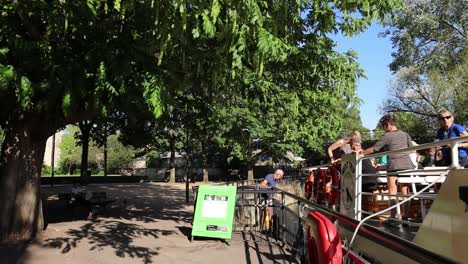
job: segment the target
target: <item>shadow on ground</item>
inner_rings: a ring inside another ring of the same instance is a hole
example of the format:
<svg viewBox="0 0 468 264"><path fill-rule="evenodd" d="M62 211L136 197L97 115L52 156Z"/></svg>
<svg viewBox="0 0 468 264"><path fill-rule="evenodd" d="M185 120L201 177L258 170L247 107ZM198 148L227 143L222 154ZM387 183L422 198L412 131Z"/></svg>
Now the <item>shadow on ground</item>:
<svg viewBox="0 0 468 264"><path fill-rule="evenodd" d="M178 222L192 223L192 212L181 210L186 206L185 199L185 190L178 189L170 186L147 184L110 184L108 185L91 185L87 188L93 192L106 192L108 198L115 201L108 206L107 213L103 216L118 219L122 219L136 221L142 221L146 223L153 222L160 220L172 220ZM86 208L82 207L71 208L66 206L65 201L58 200L58 194L63 193L70 192L71 186L54 187L42 188L42 198L46 201L43 207L46 220L49 224L69 221L84 220L88 214Z"/></svg>
<svg viewBox="0 0 468 264"><path fill-rule="evenodd" d="M3 263L20 263L22 259L26 259L30 256L29 255L26 250L28 245L28 242L20 242L16 243L6 244L1 244L0 247L0 262Z"/></svg>
<svg viewBox="0 0 468 264"><path fill-rule="evenodd" d="M145 263L152 263L152 256L158 255L159 248L150 248L134 245L135 239L143 237L148 237L152 239L157 239L162 236L176 235L176 230L153 229L140 225L144 223L154 223L165 220L170 220L179 223L191 223L193 215L191 210L187 210L185 199L185 190L178 189L167 185L141 184L110 184L108 185L91 185L87 188L91 191L106 192L109 199L116 200L109 207L106 214L99 217L95 220L87 222L78 228L67 230L62 237L55 237L43 240L40 244L45 247L59 249L64 255L77 246L81 241L85 241L91 245L90 251L111 247L115 251L115 255L122 258L129 258L141 259ZM58 200L58 193L69 192L70 186L61 186L42 188L42 196L45 201L44 208L44 215L49 225L60 223L86 219L88 213L86 208L68 208L64 201ZM187 231L183 229L182 233L187 236Z"/></svg>
<svg viewBox="0 0 468 264"><path fill-rule="evenodd" d="M90 251L99 250L105 247L110 247L114 249L116 256L124 258L127 257L142 259L144 263L152 263L151 259L153 255L158 255L158 247L155 250L144 247L132 245L134 239L143 236L151 237L156 239L162 236L172 235L176 232L172 230L151 229L145 228L136 224L112 220L98 220L86 224L77 229L73 229L66 232L66 237L47 239L43 242L43 246L60 249L63 254L67 253L79 243L82 239L87 239L91 245Z"/></svg>
<svg viewBox="0 0 468 264"><path fill-rule="evenodd" d="M268 237L263 234L255 233L244 232L240 232L241 237L244 242L245 263L265 263L263 262L272 263L298 263L294 257L294 253L287 247L285 247L285 244L279 241L272 239Z"/></svg>

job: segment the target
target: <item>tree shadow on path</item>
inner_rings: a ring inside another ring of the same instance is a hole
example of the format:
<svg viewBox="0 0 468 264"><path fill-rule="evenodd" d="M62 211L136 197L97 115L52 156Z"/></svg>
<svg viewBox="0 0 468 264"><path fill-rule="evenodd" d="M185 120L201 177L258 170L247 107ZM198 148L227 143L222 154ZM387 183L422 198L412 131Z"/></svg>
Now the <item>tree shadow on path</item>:
<svg viewBox="0 0 468 264"><path fill-rule="evenodd" d="M181 231L185 236L184 230L170 227L170 222L164 225L170 229L156 229L148 227L147 224L154 227L160 221L170 221L184 225L191 223L193 214L185 202L185 191L169 186L137 184L116 184L112 185L89 186L90 191L105 191L108 197L117 201L110 206L107 216L99 216L97 220L88 222L78 227L71 222L67 224L73 226L58 237L51 237L42 241L40 245L44 247L60 249L64 255L77 247L80 242L89 243L89 251L111 248L115 250L115 255L122 258L142 259L144 263L152 263L152 257L159 254L160 248L152 248L137 246L135 242L140 242L146 238L153 239L176 234ZM50 227L57 223L69 222L77 219L68 217L69 213L64 213L63 201L49 199L47 207ZM61 189L56 188L43 191L45 198L55 196L59 193L66 191L66 186ZM81 249L87 245L80 245Z"/></svg>
<svg viewBox="0 0 468 264"><path fill-rule="evenodd" d="M108 212L105 216L117 219L136 221L141 221L145 223L156 222L160 220L171 220L177 223L191 223L193 215L191 211L186 211L185 195L185 191L169 186L137 184L116 184L103 186L90 185L88 189L94 192L106 192L108 198L115 201L108 206ZM87 215L85 208L67 208L64 201L57 200L58 193L65 193L71 189L67 186L59 188L46 188L42 189L43 197L47 201L44 206L46 219L49 224L79 220L84 220Z"/></svg>
<svg viewBox="0 0 468 264"><path fill-rule="evenodd" d="M134 240L144 236L156 239L160 237L175 234L176 232L172 230L149 229L136 224L123 222L114 220L97 220L97 221L85 224L78 229L72 229L66 232L67 237L63 237L47 239L42 243L43 246L60 249L63 254L68 252L84 239L88 240L91 246L90 250L101 250L105 247L110 247L114 249L116 256L123 258L127 257L139 259L143 259L143 263L152 263L151 259L153 255L158 255L159 248L152 249L144 247L133 245Z"/></svg>

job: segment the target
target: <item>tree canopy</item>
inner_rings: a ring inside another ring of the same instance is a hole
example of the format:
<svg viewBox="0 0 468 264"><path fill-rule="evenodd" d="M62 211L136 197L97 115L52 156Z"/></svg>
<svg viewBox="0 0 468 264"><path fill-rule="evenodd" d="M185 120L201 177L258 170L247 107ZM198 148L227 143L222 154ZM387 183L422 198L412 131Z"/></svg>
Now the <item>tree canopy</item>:
<svg viewBox="0 0 468 264"><path fill-rule="evenodd" d="M387 32L391 37L394 46L397 50L393 54L394 59L390 67L396 74L391 86L391 98L384 103L383 110L393 112L405 112L413 115L420 121L421 134L433 134L437 125L436 118L437 112L443 107L452 111L456 117L456 122L468 125L468 116L465 110L468 99L467 93L468 75L468 51L466 47L467 40L468 18L466 11L468 5L466 1L460 0L449 1L445 0L428 1L412 0L406 0L390 24L391 28Z"/></svg>
<svg viewBox="0 0 468 264"><path fill-rule="evenodd" d="M342 125L340 120L350 103L355 103L356 80L361 73L353 55L336 53L330 34L341 32L346 35L354 35L366 29L374 19L384 20L400 2L396 0L378 1L305 1L223 0L201 1L176 0L148 1L92 0L80 1L44 0L24 1L0 0L0 127L5 130L5 139L2 145L0 167L0 239L6 236L27 237L41 228L41 208L39 196L39 182L45 143L48 136L68 124L91 120L97 116L119 115L128 129L132 123L148 128L148 118L138 118L138 110L144 116L151 111L154 119L170 108L165 108L177 94L181 96L188 112L184 126L193 128L191 133L204 148L216 138L217 142L235 142L236 132L248 129L251 139L261 142L272 153L289 149L299 151L303 147L317 148L323 138L333 137ZM128 138L134 140L138 133Z"/></svg>

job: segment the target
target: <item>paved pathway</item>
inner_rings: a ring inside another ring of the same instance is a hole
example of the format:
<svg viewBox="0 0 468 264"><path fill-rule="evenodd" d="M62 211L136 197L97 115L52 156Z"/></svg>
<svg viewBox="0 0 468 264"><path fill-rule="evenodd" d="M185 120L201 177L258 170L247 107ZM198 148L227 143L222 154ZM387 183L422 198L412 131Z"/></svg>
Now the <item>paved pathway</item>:
<svg viewBox="0 0 468 264"><path fill-rule="evenodd" d="M75 264L84 263L102 264L141 263L293 263L294 259L290 255L286 247L281 247L261 237L254 238L244 233L235 233L228 245L221 240L201 239L190 242L191 225L194 206L185 204L185 184L143 183L141 184L111 184L90 186L91 191L106 191L109 197L116 200L109 210L109 216L92 220L79 220L86 218L86 211L78 208L74 214L63 206L63 201L57 200L57 193L68 191L71 186L42 187L42 194L48 201L44 211L49 222L47 229L37 242L27 245L13 245L0 247L0 263L23 263L40 264L71 263Z"/></svg>

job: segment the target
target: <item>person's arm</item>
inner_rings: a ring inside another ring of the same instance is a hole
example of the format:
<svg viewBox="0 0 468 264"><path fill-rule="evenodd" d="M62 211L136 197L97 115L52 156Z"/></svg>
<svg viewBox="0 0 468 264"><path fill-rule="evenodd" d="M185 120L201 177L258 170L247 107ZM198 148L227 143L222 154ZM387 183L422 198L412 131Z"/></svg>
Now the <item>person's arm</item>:
<svg viewBox="0 0 468 264"><path fill-rule="evenodd" d="M261 187L268 187L268 182L265 178L260 184Z"/></svg>
<svg viewBox="0 0 468 264"><path fill-rule="evenodd" d="M457 129L458 131L458 133L455 133L459 135L458 137L461 137L468 136L468 132L464 129L464 127L460 125L456 125L454 129ZM459 148L468 148L468 142L459 142L458 145ZM442 147L446 147L451 148L451 145L449 144L445 146Z"/></svg>
<svg viewBox="0 0 468 264"><path fill-rule="evenodd" d="M468 142L460 142L459 145L459 147L468 148ZM468 131L465 130L461 132L460 135L461 137L468 136Z"/></svg>
<svg viewBox="0 0 468 264"><path fill-rule="evenodd" d="M381 150L387 143L386 142L387 139L386 134L383 137L371 147L360 152L361 155L367 155L372 154L376 152Z"/></svg>
<svg viewBox="0 0 468 264"><path fill-rule="evenodd" d="M370 147L370 148L364 150L360 152L360 154L365 155L367 155L375 153L374 147Z"/></svg>
<svg viewBox="0 0 468 264"><path fill-rule="evenodd" d="M342 139L340 139L338 140L331 145L329 146L328 150L328 154L330 158L330 159L332 162L332 164L335 160L333 156L333 151L338 148L343 146L344 142L344 140Z"/></svg>

